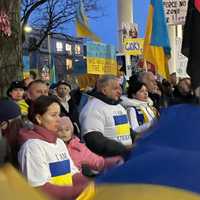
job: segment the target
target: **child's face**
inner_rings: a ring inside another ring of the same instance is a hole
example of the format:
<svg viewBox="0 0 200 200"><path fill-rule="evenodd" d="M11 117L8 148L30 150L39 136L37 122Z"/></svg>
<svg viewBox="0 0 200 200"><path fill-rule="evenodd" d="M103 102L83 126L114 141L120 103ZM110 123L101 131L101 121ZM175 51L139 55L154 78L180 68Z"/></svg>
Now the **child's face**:
<svg viewBox="0 0 200 200"><path fill-rule="evenodd" d="M69 141L71 139L72 135L72 130L70 128L66 127L61 129L58 131L58 134L59 138L60 138L65 142Z"/></svg>
<svg viewBox="0 0 200 200"><path fill-rule="evenodd" d="M62 140L66 142L70 140L72 137L74 129L73 130L73 125L70 119L71 118L66 117L62 117L60 120L60 126L58 132L58 137L62 139Z"/></svg>

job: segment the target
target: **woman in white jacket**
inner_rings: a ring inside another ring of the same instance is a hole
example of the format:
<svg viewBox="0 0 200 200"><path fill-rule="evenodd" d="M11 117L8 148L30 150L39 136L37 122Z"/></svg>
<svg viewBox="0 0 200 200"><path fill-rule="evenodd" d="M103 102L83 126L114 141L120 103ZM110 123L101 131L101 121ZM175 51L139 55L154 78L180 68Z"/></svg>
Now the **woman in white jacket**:
<svg viewBox="0 0 200 200"><path fill-rule="evenodd" d="M128 98L124 96L120 99L122 99L122 104L126 109L128 113L129 120L132 128L135 132L142 132L149 128L152 124L155 119L157 118L158 114L157 110L153 106L153 102L148 96L148 91L144 83L142 83L136 80L132 81L129 82L129 86L127 91L128 97Z"/></svg>

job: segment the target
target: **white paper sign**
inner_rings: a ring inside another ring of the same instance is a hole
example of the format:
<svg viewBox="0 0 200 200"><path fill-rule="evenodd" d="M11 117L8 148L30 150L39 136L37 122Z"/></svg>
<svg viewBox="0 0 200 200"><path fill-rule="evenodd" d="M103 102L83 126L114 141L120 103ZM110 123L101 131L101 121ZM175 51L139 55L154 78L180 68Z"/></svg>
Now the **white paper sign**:
<svg viewBox="0 0 200 200"><path fill-rule="evenodd" d="M163 2L165 13L167 24L170 25L184 24L185 23L186 13L187 15L188 0L163 0Z"/></svg>

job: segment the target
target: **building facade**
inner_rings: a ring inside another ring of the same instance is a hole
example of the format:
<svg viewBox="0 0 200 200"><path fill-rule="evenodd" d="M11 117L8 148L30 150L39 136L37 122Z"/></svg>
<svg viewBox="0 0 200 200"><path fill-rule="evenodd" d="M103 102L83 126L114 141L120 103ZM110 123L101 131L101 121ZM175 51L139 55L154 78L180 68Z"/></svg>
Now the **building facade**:
<svg viewBox="0 0 200 200"><path fill-rule="evenodd" d="M56 80L66 79L67 75L78 75L86 72L86 65L84 53L84 42L82 39L59 33L51 33L46 37L37 50L31 50L31 47L39 41L41 33L37 29L26 35L26 41L24 44L24 57L29 58L29 70L37 71L39 77L42 77L42 74L45 70L50 72L50 71L54 70ZM28 66L23 66L27 70ZM27 61L26 64L27 65Z"/></svg>

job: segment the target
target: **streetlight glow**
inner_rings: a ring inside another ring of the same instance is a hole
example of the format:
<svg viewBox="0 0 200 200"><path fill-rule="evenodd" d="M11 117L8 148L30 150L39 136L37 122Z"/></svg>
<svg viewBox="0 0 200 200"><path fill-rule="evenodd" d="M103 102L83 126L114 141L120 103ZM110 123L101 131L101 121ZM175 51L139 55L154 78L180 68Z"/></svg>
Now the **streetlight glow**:
<svg viewBox="0 0 200 200"><path fill-rule="evenodd" d="M27 25L24 27L24 31L28 33L30 33L32 31L32 27L31 27Z"/></svg>

